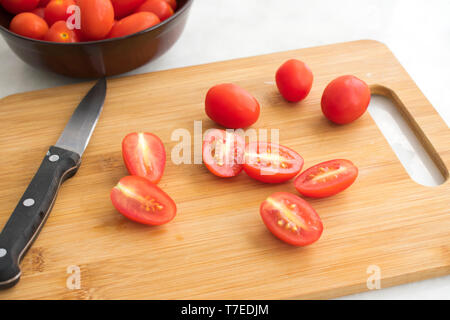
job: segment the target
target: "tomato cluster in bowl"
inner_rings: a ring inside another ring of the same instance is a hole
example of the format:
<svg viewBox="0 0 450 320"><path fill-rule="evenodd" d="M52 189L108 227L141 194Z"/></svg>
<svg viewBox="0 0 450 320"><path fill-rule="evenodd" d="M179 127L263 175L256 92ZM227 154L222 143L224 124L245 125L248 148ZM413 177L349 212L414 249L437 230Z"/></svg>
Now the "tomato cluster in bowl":
<svg viewBox="0 0 450 320"><path fill-rule="evenodd" d="M33 39L63 43L86 42L121 37L139 32L152 27L171 17L178 6L176 0L0 0L0 3L6 11L15 15L10 24L9 29L16 34Z"/></svg>

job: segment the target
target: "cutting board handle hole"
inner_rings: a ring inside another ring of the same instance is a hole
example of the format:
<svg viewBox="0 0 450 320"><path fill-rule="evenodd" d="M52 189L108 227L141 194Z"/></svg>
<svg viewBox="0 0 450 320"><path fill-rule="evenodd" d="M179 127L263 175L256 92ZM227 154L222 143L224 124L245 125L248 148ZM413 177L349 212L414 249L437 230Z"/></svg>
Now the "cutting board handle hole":
<svg viewBox="0 0 450 320"><path fill-rule="evenodd" d="M368 109L370 114L410 177L417 183L426 186L437 186L442 184L448 179L449 175L448 170L433 146L411 115L405 106L393 91L383 86L376 85L371 87L372 95L372 99Z"/></svg>

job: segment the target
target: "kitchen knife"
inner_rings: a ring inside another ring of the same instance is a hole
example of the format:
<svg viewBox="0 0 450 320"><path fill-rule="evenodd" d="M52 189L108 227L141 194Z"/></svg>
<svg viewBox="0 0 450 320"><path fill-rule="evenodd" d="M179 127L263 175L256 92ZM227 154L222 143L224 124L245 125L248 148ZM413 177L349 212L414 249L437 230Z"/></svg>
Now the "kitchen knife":
<svg viewBox="0 0 450 320"><path fill-rule="evenodd" d="M86 95L74 112L56 144L50 148L35 175L6 224L0 235L0 289L12 287L19 281L21 274L19 264L26 252L38 235L44 224L54 204L58 190L63 182L74 175L80 166L81 157L89 141L101 112L104 102L107 88L106 79L102 77Z"/></svg>

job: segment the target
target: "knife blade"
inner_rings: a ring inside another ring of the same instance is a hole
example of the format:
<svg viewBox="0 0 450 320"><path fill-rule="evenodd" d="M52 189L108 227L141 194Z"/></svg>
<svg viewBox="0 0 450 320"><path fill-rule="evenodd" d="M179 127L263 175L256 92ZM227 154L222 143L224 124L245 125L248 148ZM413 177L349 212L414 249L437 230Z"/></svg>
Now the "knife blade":
<svg viewBox="0 0 450 320"><path fill-rule="evenodd" d="M107 86L106 79L102 78L89 91L75 110L61 135L55 145L50 147L38 170L0 234L0 289L10 288L17 284L21 277L20 262L37 237L49 215L55 201L59 188L63 182L75 175L81 163L81 158L88 144L101 113L106 95Z"/></svg>

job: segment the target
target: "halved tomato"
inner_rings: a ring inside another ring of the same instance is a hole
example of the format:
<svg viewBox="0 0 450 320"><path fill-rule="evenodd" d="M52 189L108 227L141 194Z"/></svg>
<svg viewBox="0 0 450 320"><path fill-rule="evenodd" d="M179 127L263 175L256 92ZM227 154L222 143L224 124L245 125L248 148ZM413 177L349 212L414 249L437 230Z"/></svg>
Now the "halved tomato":
<svg viewBox="0 0 450 320"><path fill-rule="evenodd" d="M294 185L298 192L305 196L316 198L322 198L337 194L350 186L356 180L358 173L358 169L350 160L338 159L321 163L310 168L305 171L295 180Z"/></svg>
<svg viewBox="0 0 450 320"><path fill-rule="evenodd" d="M176 204L164 191L144 178L136 176L126 176L120 180L118 184L112 189L110 194L111 200L115 208L126 217L139 223L150 225L161 225L170 222L176 215Z"/></svg>
<svg viewBox="0 0 450 320"><path fill-rule="evenodd" d="M122 140L122 153L125 164L130 174L133 175L144 177L153 183L157 184L160 180L164 172L166 159L166 153L162 142L159 137L151 133L130 133Z"/></svg>
<svg viewBox="0 0 450 320"><path fill-rule="evenodd" d="M285 192L276 192L269 197L261 204L260 211L262 219L267 228L277 237L287 243L296 246L305 246L313 243L319 239L323 231L323 225L321 219L314 209L308 202L293 194Z"/></svg>
<svg viewBox="0 0 450 320"><path fill-rule="evenodd" d="M251 177L259 181L269 183L281 183L291 179L299 173L303 166L304 160L299 154L290 148L272 143L260 142L255 142L247 144L245 154L244 171Z"/></svg>
<svg viewBox="0 0 450 320"><path fill-rule="evenodd" d="M203 161L210 172L219 177L231 177L235 176L241 172L243 168L245 145L245 140L239 135L232 132L218 129L211 129L205 134L202 151Z"/></svg>

